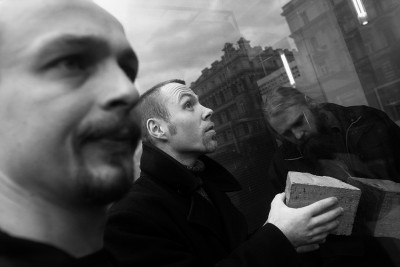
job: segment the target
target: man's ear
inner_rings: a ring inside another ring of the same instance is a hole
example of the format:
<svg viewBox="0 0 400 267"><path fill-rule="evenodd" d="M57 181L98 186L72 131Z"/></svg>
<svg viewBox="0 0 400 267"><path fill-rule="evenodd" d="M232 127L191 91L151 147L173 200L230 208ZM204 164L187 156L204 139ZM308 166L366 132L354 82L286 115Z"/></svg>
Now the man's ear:
<svg viewBox="0 0 400 267"><path fill-rule="evenodd" d="M147 120L146 125L147 130L150 136L154 137L153 138L165 140L167 139L166 133L165 131L166 127L163 125L159 119L151 118Z"/></svg>

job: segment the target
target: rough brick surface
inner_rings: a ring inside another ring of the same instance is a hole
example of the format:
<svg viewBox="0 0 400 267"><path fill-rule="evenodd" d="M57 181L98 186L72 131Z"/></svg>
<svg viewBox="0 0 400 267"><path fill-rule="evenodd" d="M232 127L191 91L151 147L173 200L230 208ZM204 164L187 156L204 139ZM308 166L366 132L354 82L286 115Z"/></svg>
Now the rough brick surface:
<svg viewBox="0 0 400 267"><path fill-rule="evenodd" d="M331 177L323 176L318 176L307 173L293 172L289 172L287 177L285 193L286 193L286 204L290 207L296 208L303 207L325 198L332 197L337 197L339 201L338 205L344 209L344 213L341 217L339 226L337 230L334 234L339 235L351 235L355 216L360 198L361 192L358 188Z"/></svg>
<svg viewBox="0 0 400 267"><path fill-rule="evenodd" d="M348 182L361 189L362 193L356 220L356 226L358 231L362 233L378 237L391 237L400 239L400 183L396 183L392 181L360 178L351 177Z"/></svg>

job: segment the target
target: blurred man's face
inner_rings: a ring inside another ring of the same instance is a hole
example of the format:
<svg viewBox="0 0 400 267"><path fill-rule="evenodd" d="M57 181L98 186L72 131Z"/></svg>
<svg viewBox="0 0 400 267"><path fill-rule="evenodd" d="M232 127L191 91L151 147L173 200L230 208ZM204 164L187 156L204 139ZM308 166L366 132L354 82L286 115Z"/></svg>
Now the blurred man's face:
<svg viewBox="0 0 400 267"><path fill-rule="evenodd" d="M296 105L290 107L280 114L271 118L270 120L270 124L277 134L281 136L286 140L294 144L300 145L302 144L311 137L318 134L318 128L317 121L314 114L310 110L308 107L300 105Z"/></svg>
<svg viewBox="0 0 400 267"><path fill-rule="evenodd" d="M78 202L83 200L103 204L118 198L125 191L132 179L132 158L139 136L139 129L136 123L128 119L129 112L138 100L138 93L133 84L136 75L138 64L136 56L130 47L120 24L103 10L86 1L66 0L30 0L28 1L6 1L0 4L0 27L1 31L0 52L0 119L2 126L0 133L0 169L10 178L35 194L57 202L65 203L65 199Z"/></svg>
<svg viewBox="0 0 400 267"><path fill-rule="evenodd" d="M170 147L175 153L182 154L199 155L213 152L217 149L216 133L214 129L214 124L211 120L212 110L203 106L199 103L197 95L190 89L184 85L177 83L171 83L161 88L160 97L165 100L164 102L170 114L170 118L168 126L168 138Z"/></svg>

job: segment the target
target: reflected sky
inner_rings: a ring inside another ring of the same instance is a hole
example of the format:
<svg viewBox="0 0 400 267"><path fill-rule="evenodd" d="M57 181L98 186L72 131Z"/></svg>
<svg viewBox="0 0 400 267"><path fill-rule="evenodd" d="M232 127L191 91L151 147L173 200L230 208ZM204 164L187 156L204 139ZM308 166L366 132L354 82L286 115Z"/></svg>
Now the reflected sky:
<svg viewBox="0 0 400 267"><path fill-rule="evenodd" d="M252 46L270 46L282 48L294 48L288 39L289 29L285 20L281 15L282 7L289 1L285 0L266 1L262 0L200 0L133 0L96 0L95 2L102 6L119 19L123 24L129 39L138 55L140 62L139 76L137 82L140 92L143 92L160 81L175 78L183 79L189 84L199 77L202 69L210 66L213 61L219 60L222 55L222 48L226 42L236 43L240 37L247 38Z"/></svg>

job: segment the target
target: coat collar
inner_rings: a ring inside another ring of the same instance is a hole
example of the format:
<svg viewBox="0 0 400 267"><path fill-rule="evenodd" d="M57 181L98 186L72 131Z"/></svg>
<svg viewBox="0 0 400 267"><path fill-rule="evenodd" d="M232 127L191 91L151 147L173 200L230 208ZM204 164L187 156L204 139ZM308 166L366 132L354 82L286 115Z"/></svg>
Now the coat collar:
<svg viewBox="0 0 400 267"><path fill-rule="evenodd" d="M183 194L189 195L199 187L201 183L200 178L195 175L184 166L178 162L173 158L158 148L151 144L143 143L143 150L140 165L142 171L154 177L163 183L168 185L177 191ZM221 191L228 192L237 191L241 189L241 187L234 177L224 168L212 159L206 156L202 156L198 158L205 164L205 169L201 176L206 178L208 182L216 184Z"/></svg>
<svg viewBox="0 0 400 267"><path fill-rule="evenodd" d="M239 191L241 187L234 177L223 167L213 160L205 156L198 158L205 164L205 169L200 175L204 183L203 187L214 204L210 203L198 194L192 194L199 187L201 182L199 177L195 175L184 166L164 152L153 145L149 144L143 144L143 151L141 159L141 170L148 175L159 182L171 188L180 194L186 195L190 200L190 209L188 210L187 219L188 223L200 226L208 229L226 245L232 249L245 239L247 232L242 230L247 228L246 223L239 213L230 202L229 198L220 192L226 192Z"/></svg>

